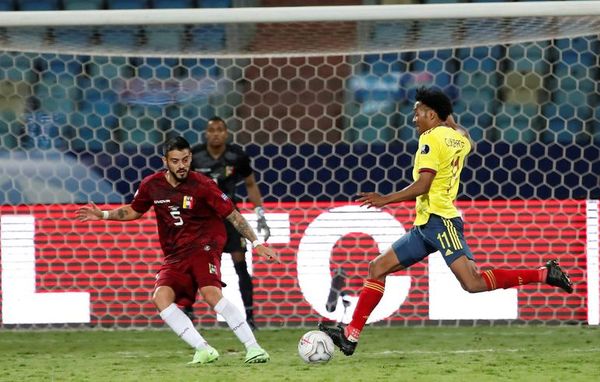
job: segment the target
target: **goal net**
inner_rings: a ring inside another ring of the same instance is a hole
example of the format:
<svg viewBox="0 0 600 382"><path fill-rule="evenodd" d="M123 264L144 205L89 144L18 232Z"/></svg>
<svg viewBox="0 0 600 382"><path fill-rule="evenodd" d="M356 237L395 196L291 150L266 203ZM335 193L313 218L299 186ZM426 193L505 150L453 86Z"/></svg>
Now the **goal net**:
<svg viewBox="0 0 600 382"><path fill-rule="evenodd" d="M43 325L91 325L103 327L162 326L149 298L161 255L152 212L129 224L113 222L78 223L73 214L78 205L92 201L104 208L130 202L141 179L161 168L160 145L169 137L180 133L193 144L201 142L206 121L217 114L227 122L234 140L251 155L272 231L271 244L282 256L282 265L272 265L247 255L254 276L256 321L264 326L311 326L321 320L349 321L370 260L412 226L414 204L404 203L378 211L362 209L353 200L359 191L391 192L409 185L417 138L411 119L415 88L434 85L452 96L458 121L478 144L466 162L458 204L466 223L465 236L480 266L536 267L556 257L575 281L575 292L568 296L542 284L473 295L463 292L438 254L404 272L387 277L386 294L369 321L384 325L503 323L598 323L598 209L600 161L599 68L600 3L590 1L522 3L204 10L84 11L0 13L0 209L2 326ZM236 277L229 256L223 255L224 294L241 306ZM194 311L203 325L218 325L218 318L200 301ZM249 205L240 205L250 222L255 222Z"/></svg>

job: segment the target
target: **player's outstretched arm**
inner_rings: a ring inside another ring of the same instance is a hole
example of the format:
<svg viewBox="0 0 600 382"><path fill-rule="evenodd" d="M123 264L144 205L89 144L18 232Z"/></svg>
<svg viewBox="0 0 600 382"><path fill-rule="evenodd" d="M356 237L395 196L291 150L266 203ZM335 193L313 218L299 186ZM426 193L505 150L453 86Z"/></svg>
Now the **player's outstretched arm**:
<svg viewBox="0 0 600 382"><path fill-rule="evenodd" d="M78 220L83 221L112 220L125 221L134 220L140 218L143 214L132 209L130 205L126 205L112 210L100 210L93 201L90 204L80 208L76 212L76 216Z"/></svg>
<svg viewBox="0 0 600 382"><path fill-rule="evenodd" d="M414 200L417 196L428 193L436 173L428 172L422 172L417 180L405 188L400 191L384 195L374 192L364 192L359 194L360 196L356 201L361 202L361 206L374 207L379 208L391 203L393 203L410 200Z"/></svg>
<svg viewBox="0 0 600 382"><path fill-rule="evenodd" d="M270 260L272 259L278 262L280 262L279 256L275 252L273 249L266 246L262 243L258 241L257 236L252 228L246 219L242 215L238 210L234 210L231 214L227 216L227 220L233 225L240 234L251 242L253 247L256 251L256 253Z"/></svg>

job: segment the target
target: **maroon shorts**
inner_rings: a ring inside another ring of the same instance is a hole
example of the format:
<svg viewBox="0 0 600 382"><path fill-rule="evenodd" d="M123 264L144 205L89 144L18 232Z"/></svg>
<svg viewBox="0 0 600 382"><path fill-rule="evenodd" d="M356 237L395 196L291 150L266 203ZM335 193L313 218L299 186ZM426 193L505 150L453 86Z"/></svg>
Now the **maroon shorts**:
<svg viewBox="0 0 600 382"><path fill-rule="evenodd" d="M175 291L175 304L187 307L192 306L196 299L196 295L199 288L206 286L214 286L220 288L226 285L221 280L221 273L220 269L221 261L221 252L216 250L207 251L200 249L184 257L181 261L162 265L156 276L155 289L161 286L169 286Z"/></svg>

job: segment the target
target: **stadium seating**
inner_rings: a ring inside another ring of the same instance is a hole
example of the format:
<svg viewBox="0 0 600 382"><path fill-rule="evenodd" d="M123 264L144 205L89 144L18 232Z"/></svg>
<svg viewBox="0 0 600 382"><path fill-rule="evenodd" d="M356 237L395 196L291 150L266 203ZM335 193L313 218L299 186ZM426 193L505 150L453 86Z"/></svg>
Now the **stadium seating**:
<svg viewBox="0 0 600 382"><path fill-rule="evenodd" d="M5 11L22 10L27 11L50 10L78 10L109 9L147 9L151 8L164 9L205 8L229 8L234 6L232 0L0 0L0 11ZM383 1L382 4L408 4L421 3L425 4L464 3L470 2L475 3L498 2L501 0L396 0L394 1ZM515 0L518 1L548 1L546 0ZM284 1L277 5L285 6ZM260 1L258 1L256 6L260 6Z"/></svg>
<svg viewBox="0 0 600 382"><path fill-rule="evenodd" d="M63 0L63 6L64 10L88 10L103 9L104 5L104 0Z"/></svg>
<svg viewBox="0 0 600 382"><path fill-rule="evenodd" d="M61 6L59 0L18 0L18 9L25 11L38 11L53 10L57 10L61 9Z"/></svg>
<svg viewBox="0 0 600 382"><path fill-rule="evenodd" d="M166 9L189 8L196 8L196 0L153 0L151 3L151 8Z"/></svg>
<svg viewBox="0 0 600 382"><path fill-rule="evenodd" d="M364 55L347 78L348 87L342 113L343 137L346 143L379 143L394 138L406 143L415 139L411 120L412 106L409 101L414 96L405 89L432 84L445 90L452 96L461 123L468 127L475 140L484 138L492 143L502 140L512 144L519 142L532 145L536 140L569 144L584 139L598 139L600 127L595 116L596 83L592 79L597 57L587 39L564 39L551 42L427 51ZM163 132L171 129L189 134L203 129L205 116L219 113L225 108L222 104L216 106L202 94L170 94L169 89L137 95L130 99L123 99L124 89L116 89L112 81L138 79L145 83L152 79L162 81L179 79L176 68L188 78L218 80L227 77L223 68L216 60L206 59L132 59L108 62L106 57L61 56L55 55L20 56L18 61L5 54L0 54L0 66L6 68L4 80L26 83L32 94L42 102L44 108L57 113L70 113L74 124L96 129L93 135L83 128L79 136L93 141L74 140L70 148L72 152L98 151L111 139L123 143L160 143L161 135L149 135L150 122L135 123L143 113L160 116L155 123ZM184 26L161 32L117 28L99 38L110 39L124 51L142 45L147 48L164 45L200 51L207 49L217 51L226 49L227 29L220 24L192 27ZM0 10L95 9L122 9L202 7L206 8L231 7L234 2L227 0L0 0ZM389 35L402 36L411 39L419 35L403 24L381 23L374 27L371 36L375 42L385 42ZM169 97L189 97L194 97L194 111L181 105L169 105L158 111L159 104ZM91 34L81 33L67 37L56 35L54 44L85 43ZM521 82L531 81L533 88L519 94L528 97L524 103L517 98ZM537 115L545 127L537 134L531 127L531 115ZM43 30L31 32L29 38L41 42L46 37ZM242 92L235 94L235 102L226 105L228 112L244 99ZM19 143L6 137L2 143L11 148ZM535 81L543 81L544 93L537 93ZM180 40L180 28L186 28L186 40ZM552 102L535 102L539 95ZM389 126L400 126L393 132ZM428 3L449 1L427 0ZM468 35L477 31L467 29Z"/></svg>
<svg viewBox="0 0 600 382"><path fill-rule="evenodd" d="M199 6L203 7L204 8L228 8L232 6L232 1L230 0L198 0Z"/></svg>
<svg viewBox="0 0 600 382"><path fill-rule="evenodd" d="M146 0L107 0L107 5L108 9L144 9L149 8L149 2Z"/></svg>
<svg viewBox="0 0 600 382"><path fill-rule="evenodd" d="M12 11L15 9L15 5L13 0L0 0L0 11Z"/></svg>

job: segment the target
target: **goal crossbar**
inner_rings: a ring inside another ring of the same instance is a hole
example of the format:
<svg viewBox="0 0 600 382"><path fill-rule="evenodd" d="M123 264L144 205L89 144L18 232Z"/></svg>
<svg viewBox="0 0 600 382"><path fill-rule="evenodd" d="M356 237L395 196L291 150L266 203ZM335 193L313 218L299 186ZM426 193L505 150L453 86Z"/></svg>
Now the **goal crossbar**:
<svg viewBox="0 0 600 382"><path fill-rule="evenodd" d="M363 6L326 6L239 8L179 9L112 10L0 12L0 27L55 26L156 25L197 24L268 23L311 22L421 20L461 18L465 19L478 18L550 17L600 16L600 1L581 1L563 2L547 1L545 2L499 3L422 4Z"/></svg>
<svg viewBox="0 0 600 382"><path fill-rule="evenodd" d="M600 34L600 1L574 1L567 2L395 5L369 6L279 7L250 8L137 10L0 12L0 51L60 54L142 57L205 58L299 57L401 52L507 44L596 35Z"/></svg>

